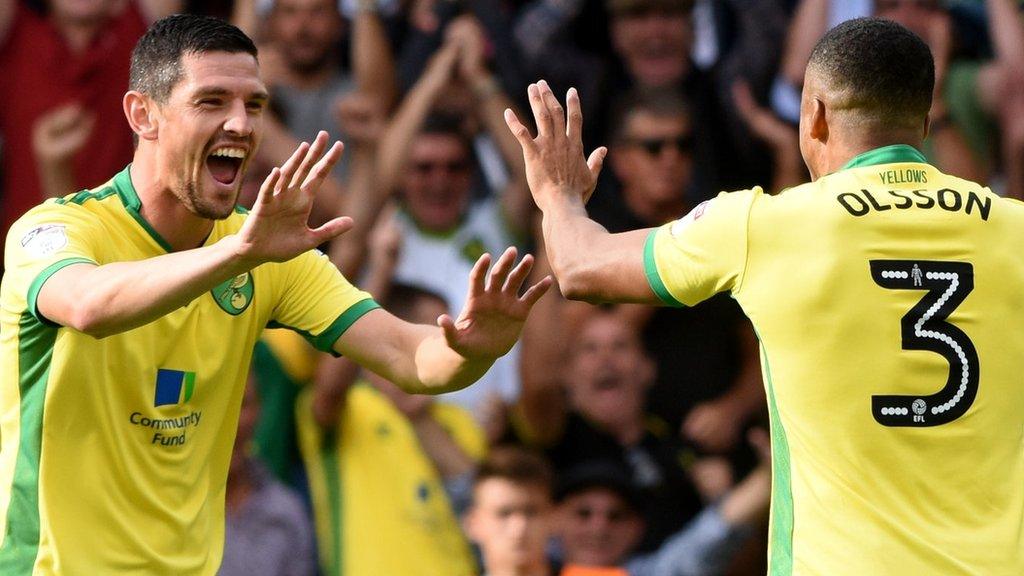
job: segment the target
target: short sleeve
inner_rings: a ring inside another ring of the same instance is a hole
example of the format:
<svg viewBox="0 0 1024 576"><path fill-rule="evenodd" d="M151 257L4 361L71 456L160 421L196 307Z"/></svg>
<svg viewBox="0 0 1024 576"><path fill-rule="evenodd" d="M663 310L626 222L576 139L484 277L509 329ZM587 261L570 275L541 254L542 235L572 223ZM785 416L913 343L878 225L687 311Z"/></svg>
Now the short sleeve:
<svg viewBox="0 0 1024 576"><path fill-rule="evenodd" d="M293 329L307 338L313 346L322 351L333 353L333 344L357 320L369 311L379 307L369 294L353 286L330 261L325 255L318 251L309 251L283 264L279 270L283 277L281 296L274 309L269 327L283 327Z"/></svg>
<svg viewBox="0 0 1024 576"><path fill-rule="evenodd" d="M761 189L756 189L722 194L699 205L684 217L652 231L645 244L644 255L645 272L652 289L664 303L674 306L694 305L722 291L737 291L741 282L747 254L747 225L752 204Z"/></svg>
<svg viewBox="0 0 1024 576"><path fill-rule="evenodd" d="M53 274L67 266L79 263L97 264L102 241L105 236L103 225L93 213L76 204L63 204L51 201L32 209L18 220L11 228L6 239L5 254L5 307L22 308L41 321L46 321L38 315L36 300L43 285Z"/></svg>

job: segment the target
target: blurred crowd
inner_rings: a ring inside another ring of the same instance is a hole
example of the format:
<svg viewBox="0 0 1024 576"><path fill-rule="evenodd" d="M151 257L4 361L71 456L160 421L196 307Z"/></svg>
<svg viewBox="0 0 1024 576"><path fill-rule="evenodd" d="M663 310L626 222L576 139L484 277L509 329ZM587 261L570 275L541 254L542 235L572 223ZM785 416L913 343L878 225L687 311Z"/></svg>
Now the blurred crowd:
<svg viewBox="0 0 1024 576"><path fill-rule="evenodd" d="M558 93L575 86L581 94L586 147L609 146L607 166L588 206L591 217L613 232L657 226L680 217L721 191L761 186L774 193L808 180L799 151L796 123L805 63L822 33L846 19L872 14L898 21L918 33L934 51L937 81L925 154L940 170L990 184L999 194L1024 199L1024 24L1016 0L0 0L0 211L3 231L27 209L45 199L100 185L132 159L132 135L121 111L131 49L151 21L182 10L228 18L258 41L262 75L273 96L262 146L250 164L240 203L251 202L264 177L321 128L346 144L345 155L314 209L314 221L349 214L356 226L325 250L340 269L395 315L424 324L461 309L474 260L512 246L538 255L538 276L548 270L519 147L502 120L505 108L527 112L526 84L543 77ZM226 494L228 517L223 575L423 576L764 574L770 487L770 442L756 335L734 301L721 295L695 308L656 309L637 305L600 306L565 301L554 289L536 305L519 344L473 387L440 397L413 396L346 359L319 354L295 332L269 329L255 351Z"/></svg>

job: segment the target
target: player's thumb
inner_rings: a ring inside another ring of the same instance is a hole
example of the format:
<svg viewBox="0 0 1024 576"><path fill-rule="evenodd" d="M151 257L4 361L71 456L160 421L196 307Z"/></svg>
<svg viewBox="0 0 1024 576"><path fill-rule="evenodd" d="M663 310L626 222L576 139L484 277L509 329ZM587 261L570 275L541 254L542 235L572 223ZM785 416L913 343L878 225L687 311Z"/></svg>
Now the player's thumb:
<svg viewBox="0 0 1024 576"><path fill-rule="evenodd" d="M606 147L602 146L596 149L592 152L587 160L587 164L590 171L594 177L596 179L600 173L606 156L608 151Z"/></svg>
<svg viewBox="0 0 1024 576"><path fill-rule="evenodd" d="M353 227L354 223L351 217L344 216L335 218L312 230L314 236L316 241L316 245L320 245L333 239L348 231Z"/></svg>
<svg viewBox="0 0 1024 576"><path fill-rule="evenodd" d="M449 347L453 347L453 345L456 341L457 335L457 330L453 318L447 314L442 314L437 319L436 323L442 330Z"/></svg>

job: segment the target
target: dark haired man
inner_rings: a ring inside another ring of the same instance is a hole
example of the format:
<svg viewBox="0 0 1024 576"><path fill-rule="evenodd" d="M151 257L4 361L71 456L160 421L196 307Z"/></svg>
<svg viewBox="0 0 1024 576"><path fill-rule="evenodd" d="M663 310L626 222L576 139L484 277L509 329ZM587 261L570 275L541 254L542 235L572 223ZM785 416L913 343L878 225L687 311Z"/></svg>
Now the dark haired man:
<svg viewBox="0 0 1024 576"><path fill-rule="evenodd" d="M545 553L552 526L552 498L553 476L548 463L537 454L512 446L499 446L492 451L477 470L473 484L472 501L463 521L467 535L479 548L484 576L554 576L560 573L560 568L552 563Z"/></svg>
<svg viewBox="0 0 1024 576"><path fill-rule="evenodd" d="M353 223L338 217L313 230L306 225L313 197L342 152L340 142L328 148L326 133L303 145L263 183L251 214L234 207L242 178L261 136L266 96L252 42L239 29L214 19L183 15L159 20L143 36L133 54L130 90L124 96L124 113L138 140L133 163L105 185L36 206L12 227L7 248L8 268L0 290L0 439L1 531L0 574L214 574L220 561L223 541L225 480L252 346L266 325L287 326L303 334L322 350L347 355L409 391L438 392L467 386L513 345L530 306L545 289L546 281L519 298L517 292L531 265L529 257L513 269L515 251L506 251L488 275L489 256L483 255L472 272L470 297L458 322L445 314L434 327L406 323L379 309L369 295L350 285L314 247L343 233Z"/></svg>
<svg viewBox="0 0 1024 576"><path fill-rule="evenodd" d="M539 131L535 140L511 112L505 115L524 150L532 194L544 213L543 227L549 258L563 292L571 298L693 305L718 292L729 291L751 319L760 337L773 440L774 480L769 567L771 574L1024 574L1024 387L1019 385L1024 347L1020 293L1024 285L1024 263L1017 247L1024 241L1024 206L1000 198L983 186L938 172L917 150L927 132L935 66L926 44L900 25L879 19L857 19L837 26L817 44L807 68L801 106L800 146L813 181L773 197L756 189L717 196L681 219L657 229L611 235L587 218L584 206L603 162L605 149L583 158L578 94L568 93L568 118L544 81L528 89Z"/></svg>

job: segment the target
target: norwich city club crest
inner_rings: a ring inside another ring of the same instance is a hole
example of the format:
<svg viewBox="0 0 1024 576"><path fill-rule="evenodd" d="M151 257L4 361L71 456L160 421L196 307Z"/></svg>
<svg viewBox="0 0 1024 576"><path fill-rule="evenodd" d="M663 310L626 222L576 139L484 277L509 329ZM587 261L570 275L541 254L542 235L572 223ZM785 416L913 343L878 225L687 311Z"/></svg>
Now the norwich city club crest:
<svg viewBox="0 0 1024 576"><path fill-rule="evenodd" d="M220 284L211 291L213 298L224 311L232 315L237 315L243 312L251 303L254 292L254 286L251 273L246 272Z"/></svg>

